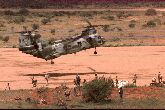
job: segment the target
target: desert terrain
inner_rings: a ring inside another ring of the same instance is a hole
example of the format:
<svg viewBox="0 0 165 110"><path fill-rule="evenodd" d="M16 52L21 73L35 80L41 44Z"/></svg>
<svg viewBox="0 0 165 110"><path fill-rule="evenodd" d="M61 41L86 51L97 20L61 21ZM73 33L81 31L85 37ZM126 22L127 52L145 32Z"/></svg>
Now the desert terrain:
<svg viewBox="0 0 165 110"><path fill-rule="evenodd" d="M1 57L0 68L1 72L0 89L4 90L8 82L10 83L11 89L15 90L16 89L32 89L31 78L33 74L38 81L38 87L46 86L46 81L43 76L47 73L50 73L51 78L48 87L54 88L60 85L65 82L69 87L73 87L73 79L75 79L75 74L79 73L82 79L86 79L88 81L94 78L94 72L97 72L99 76L111 77L111 78L115 79L115 76L118 76L119 80L126 80L132 83L132 79L134 74L138 75L137 84L139 86L149 86L150 83L153 77L160 72L163 76L165 75L164 70L165 72L164 64L165 66L164 60L163 60L165 56L164 52L165 46L144 46L140 47L101 47L97 49L98 53L97 55L93 55L94 49L90 49L85 51L78 52L75 56L75 54L65 55L53 60L56 63L53 65L46 61L42 59L35 58L30 55L25 54L18 51L18 49L8 48L0 48Z"/></svg>
<svg viewBox="0 0 165 110"><path fill-rule="evenodd" d="M11 8L4 9L0 9L0 62L0 108L60 108L56 105L58 101L58 96L62 97L65 101L64 93L57 94L57 90L59 86L65 83L71 89L71 100L66 102L69 108L148 108L164 108L164 95L165 91L164 87L148 87L151 82L152 78L159 73L160 71L164 78L165 74L165 64L164 60L165 56L165 8L155 8L148 14L146 14L149 8L126 8L121 9L116 8L80 9L9 9ZM19 32L25 29L30 30L36 30L37 33L41 34L43 40L49 41L68 38L80 34L84 27L89 25L83 19L87 19L94 25L102 25L97 27L98 33L105 38L107 42L101 47L97 48L98 55L93 55L94 49L91 49L73 54L65 55L58 58L54 59L55 64L50 64L50 61L46 61L21 52L18 50L19 42L18 44ZM98 73L99 78L104 75L106 78L110 77L114 80L117 75L119 80L129 81L130 85L132 83L133 75L137 73L137 87L124 88L124 103L119 102L118 89L113 87L112 94L108 96L113 100L110 102L98 104L99 103L84 103L82 97L75 97L73 94L73 81L78 72L83 82L84 78L88 82L95 78L94 74ZM31 79L33 75L38 82L36 87L32 87ZM46 73L50 73L49 85L46 87L46 81L44 77ZM48 104L44 105L38 103L43 95ZM26 98L30 98L34 101L30 104L25 102ZM10 83L11 91L6 90L7 83ZM42 95L38 92L42 89L44 89ZM22 99L17 100L18 97Z"/></svg>
<svg viewBox="0 0 165 110"><path fill-rule="evenodd" d="M89 108L87 109L106 108L104 109L111 108L115 109L118 108L135 108L149 108L153 108L157 109L164 108L164 95L165 91L164 87L148 87L151 80L159 71L163 76L165 75L164 60L165 55L164 46L135 46L133 47L103 47L97 48L98 54L93 56L93 49L88 50L79 52L77 54L73 54L62 56L54 60L55 64L51 64L42 59L35 58L27 54L21 53L18 49L8 48L1 48L0 51L1 60L0 65L1 74L0 87L0 108L21 109L25 108L30 109L34 108L61 109L69 108L72 109ZM106 78L110 77L114 80L117 75L119 80L127 80L131 85L132 79L134 74L137 74L137 87L129 88L124 88L124 101L125 102L121 103L118 95L118 89L113 87L112 92L108 97L112 100L110 102L96 103L85 103L82 96L75 96L73 90L73 78L74 80L76 75L78 72L82 80L85 79L88 81L94 79L94 73L97 72L100 78L103 74ZM64 96L64 90L61 88L65 81L66 86L70 88L71 92L69 100ZM30 78L34 75L36 80L38 80L37 87L32 87L31 80ZM43 74L50 73L49 85L46 87L46 81ZM60 97L66 104L62 106L57 105ZM46 100L47 104L41 104L40 101L42 97ZM10 83L10 90L5 90L7 86L7 83ZM29 103L26 98L30 98L31 100ZM59 89L62 92L58 93Z"/></svg>
<svg viewBox="0 0 165 110"><path fill-rule="evenodd" d="M18 47L18 42L19 32L25 29L30 30L36 30L42 37L42 39L48 41L54 39L63 39L77 35L81 34L81 33L88 24L83 19L87 19L94 25L101 25L95 29L97 29L99 34L105 38L108 42L103 46L136 46L143 45L141 46L160 45L164 45L165 41L164 36L165 22L164 17L165 19L165 12L163 8L154 8L154 15L146 15L148 8L144 8L122 9L113 9L107 8L109 9L39 9L41 10L33 9L25 9L27 10L21 9L1 9L0 24L0 47ZM3 37L7 37L10 38L6 41L3 40Z"/></svg>

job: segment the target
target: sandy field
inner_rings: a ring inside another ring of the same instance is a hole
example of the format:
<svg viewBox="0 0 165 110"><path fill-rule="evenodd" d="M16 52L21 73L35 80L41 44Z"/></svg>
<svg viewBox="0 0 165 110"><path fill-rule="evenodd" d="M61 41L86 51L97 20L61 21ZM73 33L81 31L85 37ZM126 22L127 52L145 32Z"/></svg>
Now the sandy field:
<svg viewBox="0 0 165 110"><path fill-rule="evenodd" d="M115 76L118 76L119 80L127 80L132 83L133 74L136 73L138 77L137 81L137 85L140 86L148 85L151 81L152 77L160 71L164 77L165 75L165 61L164 63L165 55L165 46L146 46L140 47L103 47L97 48L98 54L93 56L94 49L90 49L85 51L78 52L77 54L71 54L62 56L54 60L55 64L53 65L50 64L50 61L46 61L21 52L17 49L9 48L0 48L0 71L1 69L0 76L1 76L0 81L0 90L4 90L9 81L11 89L32 89L31 79L30 78L33 73L38 81L38 87L46 86L46 82L43 76L46 73L50 73L51 78L49 79L49 83L48 87L53 88L65 82L66 82L68 86L73 87L73 79L75 78L76 72L80 74L82 80L85 79L88 81L94 78L94 72L98 72L98 76L102 76L104 72L104 76L109 77L115 78Z"/></svg>

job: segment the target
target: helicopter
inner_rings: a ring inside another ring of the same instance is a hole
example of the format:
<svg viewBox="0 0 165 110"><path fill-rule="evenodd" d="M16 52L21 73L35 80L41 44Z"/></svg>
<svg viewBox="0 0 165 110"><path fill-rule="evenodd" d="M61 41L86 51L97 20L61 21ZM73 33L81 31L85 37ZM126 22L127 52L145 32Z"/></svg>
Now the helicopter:
<svg viewBox="0 0 165 110"><path fill-rule="evenodd" d="M85 28L81 33L80 35L74 36L73 37L62 40L56 40L51 43L52 44L46 43L42 40L41 39L41 35L39 34L37 34L32 31L24 31L20 32L19 41L19 51L21 51L24 53L32 55L35 57L41 58L46 60L51 60L51 64L54 64L53 59L60 57L61 55L65 55L75 53L84 50L88 49L93 48L95 49L94 54L97 54L96 47L103 45L105 43L105 39L98 34L96 29L94 28L102 25L92 25L87 19L86 21L88 24L89 25L83 28Z"/></svg>

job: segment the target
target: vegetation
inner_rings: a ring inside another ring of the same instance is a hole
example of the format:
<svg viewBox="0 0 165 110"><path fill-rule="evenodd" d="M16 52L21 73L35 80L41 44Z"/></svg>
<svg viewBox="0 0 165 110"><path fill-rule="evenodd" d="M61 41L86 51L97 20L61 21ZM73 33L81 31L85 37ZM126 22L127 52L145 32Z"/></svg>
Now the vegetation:
<svg viewBox="0 0 165 110"><path fill-rule="evenodd" d="M101 102L105 100L105 98L111 94L111 91L113 87L113 80L111 79L106 80L104 79L95 79L87 83L83 86L83 97L86 102L90 101L97 102Z"/></svg>
<svg viewBox="0 0 165 110"><path fill-rule="evenodd" d="M39 25L37 24L32 24L32 29L34 30L39 29Z"/></svg>
<svg viewBox="0 0 165 110"><path fill-rule="evenodd" d="M50 19L49 18L45 18L41 20L42 24L44 24L44 25L48 23L49 21L50 23Z"/></svg>
<svg viewBox="0 0 165 110"><path fill-rule="evenodd" d="M113 38L111 38L110 41L113 42L121 41L121 39L117 37Z"/></svg>
<svg viewBox="0 0 165 110"><path fill-rule="evenodd" d="M157 15L157 13L155 9L148 9L145 14L145 15L149 16L153 16Z"/></svg>
<svg viewBox="0 0 165 110"><path fill-rule="evenodd" d="M15 14L13 11L9 10L5 10L4 13L6 15L10 15L11 16Z"/></svg>
<svg viewBox="0 0 165 110"><path fill-rule="evenodd" d="M23 8L19 10L18 13L20 15L24 15L25 16L29 14L30 13L29 10L28 10L24 8Z"/></svg>
<svg viewBox="0 0 165 110"><path fill-rule="evenodd" d="M104 32L108 32L110 29L109 30L109 25L105 25L102 27Z"/></svg>
<svg viewBox="0 0 165 110"><path fill-rule="evenodd" d="M14 21L14 23L21 24L19 23L25 22L25 18L22 16L15 16Z"/></svg>
<svg viewBox="0 0 165 110"><path fill-rule="evenodd" d="M51 29L51 34L54 35L55 35L55 29Z"/></svg>
<svg viewBox="0 0 165 110"><path fill-rule="evenodd" d="M136 26L134 25L136 24L133 23L129 24L130 29L131 28L134 28Z"/></svg>
<svg viewBox="0 0 165 110"><path fill-rule="evenodd" d="M9 36L0 36L0 40L5 41L3 42L8 42L9 40Z"/></svg>
<svg viewBox="0 0 165 110"><path fill-rule="evenodd" d="M148 27L155 27L156 25L156 23L152 20L150 21L148 21L146 25Z"/></svg>
<svg viewBox="0 0 165 110"><path fill-rule="evenodd" d="M124 87L126 88L133 88L137 87L137 86L133 84L129 84Z"/></svg>

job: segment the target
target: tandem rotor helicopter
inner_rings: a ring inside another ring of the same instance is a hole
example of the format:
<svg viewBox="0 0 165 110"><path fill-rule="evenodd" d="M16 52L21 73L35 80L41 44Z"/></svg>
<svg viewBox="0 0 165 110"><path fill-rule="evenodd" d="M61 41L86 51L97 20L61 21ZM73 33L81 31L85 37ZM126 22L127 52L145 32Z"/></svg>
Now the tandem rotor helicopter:
<svg viewBox="0 0 165 110"><path fill-rule="evenodd" d="M92 25L88 20L84 20L88 23L88 26L84 27L85 28L80 35L74 36L70 38L63 40L57 40L50 44L45 42L39 38L42 36L40 34L36 34L32 31L23 31L18 33L20 33L19 42L19 51L21 51L24 53L33 55L35 57L41 58L46 60L51 60L51 64L54 64L53 59L60 57L61 55L65 55L75 53L84 50L92 48L95 48L94 54L97 54L96 47L103 45L105 42L104 38L100 36L95 28L96 27L101 26L103 25Z"/></svg>

